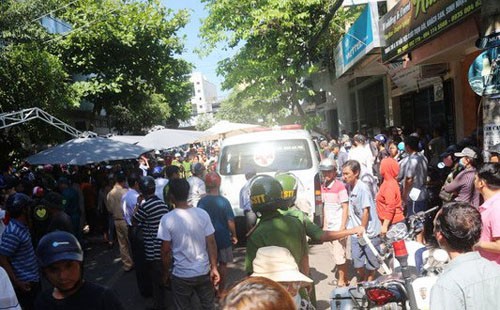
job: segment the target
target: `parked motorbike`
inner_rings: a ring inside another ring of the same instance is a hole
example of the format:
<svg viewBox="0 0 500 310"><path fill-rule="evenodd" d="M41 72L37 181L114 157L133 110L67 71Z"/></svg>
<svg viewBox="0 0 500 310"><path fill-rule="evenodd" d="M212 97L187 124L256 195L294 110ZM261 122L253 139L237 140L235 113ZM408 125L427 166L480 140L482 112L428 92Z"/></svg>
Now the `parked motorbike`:
<svg viewBox="0 0 500 310"><path fill-rule="evenodd" d="M393 225L387 233L385 240L385 250L377 254L382 266L381 270L383 274L372 282L362 282L355 286L333 289L330 304L332 310L369 309L429 309L430 291L438 276L442 271L445 264L449 259L445 250L429 248L415 241L415 237L424 229L424 223L431 213L435 212L439 207L435 207L424 212L419 212L409 218L408 228L404 222ZM362 238L370 247L370 238ZM376 249L371 246L372 252Z"/></svg>

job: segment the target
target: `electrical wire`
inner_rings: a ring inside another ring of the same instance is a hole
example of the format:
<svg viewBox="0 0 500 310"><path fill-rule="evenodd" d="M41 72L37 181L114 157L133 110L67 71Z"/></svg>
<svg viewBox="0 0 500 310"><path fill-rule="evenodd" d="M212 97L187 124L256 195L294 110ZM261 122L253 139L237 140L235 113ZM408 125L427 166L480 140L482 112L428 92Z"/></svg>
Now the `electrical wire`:
<svg viewBox="0 0 500 310"><path fill-rule="evenodd" d="M53 41L58 40L66 36L75 32L86 28L90 26L98 23L103 21L107 16L108 15L115 12L121 8L119 7L106 12L101 18L91 21L90 21L79 27L75 28L72 29L72 30L55 37L42 42L42 44L48 43Z"/></svg>
<svg viewBox="0 0 500 310"><path fill-rule="evenodd" d="M65 8L81 0L75 0L63 6L53 10L32 20L30 21L33 22L37 21L39 20L46 16L48 16L55 12L56 12Z"/></svg>

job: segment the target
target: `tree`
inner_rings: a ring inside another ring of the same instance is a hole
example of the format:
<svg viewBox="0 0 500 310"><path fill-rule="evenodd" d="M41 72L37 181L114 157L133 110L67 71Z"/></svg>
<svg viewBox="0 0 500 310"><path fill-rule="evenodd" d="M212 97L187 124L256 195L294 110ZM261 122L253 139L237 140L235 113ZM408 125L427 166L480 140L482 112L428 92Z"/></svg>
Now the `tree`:
<svg viewBox="0 0 500 310"><path fill-rule="evenodd" d="M69 76L65 71L59 58L51 53L45 42L51 37L38 21L37 17L50 10L54 7L54 1L3 1L0 7L0 106L3 111L16 111L24 108L39 107L52 114L59 116L64 108L75 103L73 94L69 84Z"/></svg>
<svg viewBox="0 0 500 310"><path fill-rule="evenodd" d="M148 2L108 0L101 1L83 0L71 4L71 9L66 10L60 17L73 25L73 31L57 41L59 51L68 72L83 78L73 85L78 94L94 104L93 112L96 116L102 109L106 111L112 125L120 132L130 131L139 132L152 125L162 123L168 120L172 123L187 119L190 114L190 106L188 102L191 92L191 85L188 79L192 65L177 57L183 50L182 42L175 34L180 28L185 26L188 16L186 11L180 11L176 14L162 6L158 0L152 0Z"/></svg>
<svg viewBox="0 0 500 310"><path fill-rule="evenodd" d="M213 114L209 113L203 113L197 115L195 125L196 130L200 131L204 131L208 129L213 126L216 122L215 118L214 118Z"/></svg>
<svg viewBox="0 0 500 310"><path fill-rule="evenodd" d="M300 102L315 94L311 86L305 82L310 75L321 70L334 71L333 51L343 31L342 25L348 20L353 20L359 13L359 9L349 10L338 10L343 0L328 1L322 0L269 0L265 1L245 0L237 1L203 0L210 14L202 24L201 35L204 40L203 51L208 52L222 42L226 49L238 48L238 52L233 56L218 63L218 74L224 76L223 88L228 89L243 86L237 96L240 100L247 99L249 105L265 106L276 111L278 105L287 110L297 112L301 117L301 122L307 126L312 126L302 108ZM261 115L268 115L263 111Z"/></svg>
<svg viewBox="0 0 500 310"><path fill-rule="evenodd" d="M71 81L60 59L51 50L50 46L45 43L53 37L40 23L40 17L51 11L58 5L57 1L49 0L41 0L9 1L0 1L0 108L2 112L18 111L27 108L38 107L63 120L67 120L65 111L75 105L78 101L70 85ZM33 142L42 145L56 142L68 137L65 134L41 121L33 121L0 131L0 162L11 162L24 157L33 151Z"/></svg>
<svg viewBox="0 0 500 310"><path fill-rule="evenodd" d="M276 104L272 102L267 98L251 97L246 97L242 94L242 90L240 87L236 87L222 103L215 117L220 120L227 120L233 122L240 123L261 124L264 126L271 126L288 122L287 118L291 117L291 111L280 104Z"/></svg>

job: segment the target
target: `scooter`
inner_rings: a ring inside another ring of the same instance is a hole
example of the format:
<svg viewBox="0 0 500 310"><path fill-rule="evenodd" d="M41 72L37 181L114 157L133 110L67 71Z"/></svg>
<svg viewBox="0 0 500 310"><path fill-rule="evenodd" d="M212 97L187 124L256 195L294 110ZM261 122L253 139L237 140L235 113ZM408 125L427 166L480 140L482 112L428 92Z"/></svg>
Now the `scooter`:
<svg viewBox="0 0 500 310"><path fill-rule="evenodd" d="M382 254L376 251L368 237L362 238L376 255L381 263L382 269L382 275L372 282L362 282L355 286L334 289L331 294L331 300L330 305L332 310L371 309L429 309L430 290L437 279L437 275L442 272L444 265L449 259L447 253L440 249L430 249L415 241L415 236L423 230L424 223L429 214L435 211L440 207L436 207L423 212L419 212L409 218L409 230L404 223L394 224L387 233L385 241L386 249ZM392 270L385 265L385 260L389 261L388 265L392 266Z"/></svg>

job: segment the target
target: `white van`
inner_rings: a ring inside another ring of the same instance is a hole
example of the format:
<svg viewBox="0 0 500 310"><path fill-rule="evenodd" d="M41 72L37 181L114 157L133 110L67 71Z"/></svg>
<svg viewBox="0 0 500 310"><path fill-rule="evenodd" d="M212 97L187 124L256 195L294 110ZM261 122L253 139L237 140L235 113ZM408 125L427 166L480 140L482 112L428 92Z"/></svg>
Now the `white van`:
<svg viewBox="0 0 500 310"><path fill-rule="evenodd" d="M320 154L318 146L306 130L296 129L298 126L283 126L278 129L259 129L255 132L230 137L222 141L217 168L222 180L221 185L221 194L229 200L235 213L237 226L244 222L243 211L239 206L239 192L246 182L244 173L252 168L259 174L265 174L274 176L276 172L290 172L297 176L303 185L299 187L298 198L304 198L309 202L310 208L309 214L319 215L321 208L321 199L318 167L320 160Z"/></svg>

